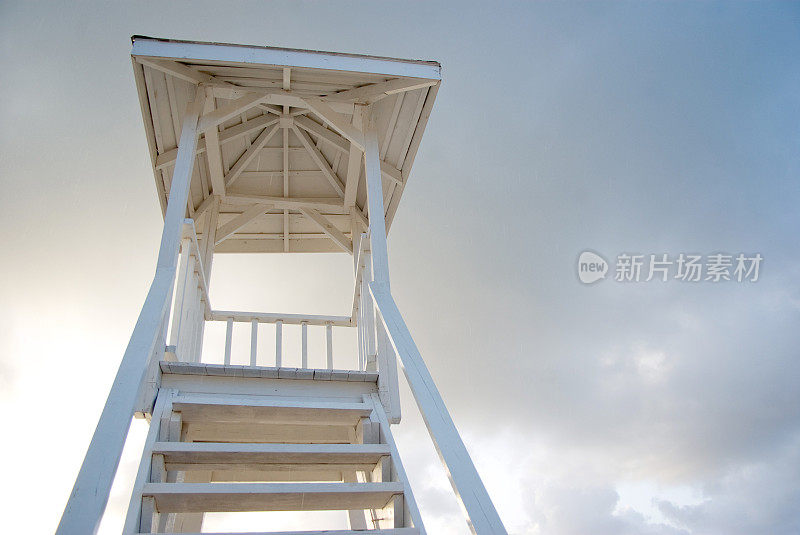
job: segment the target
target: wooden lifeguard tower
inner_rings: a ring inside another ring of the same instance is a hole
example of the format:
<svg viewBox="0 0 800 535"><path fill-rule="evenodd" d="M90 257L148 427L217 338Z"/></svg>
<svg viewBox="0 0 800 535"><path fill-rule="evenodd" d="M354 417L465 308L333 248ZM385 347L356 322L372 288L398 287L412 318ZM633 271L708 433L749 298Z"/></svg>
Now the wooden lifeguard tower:
<svg viewBox="0 0 800 535"><path fill-rule="evenodd" d="M473 532L482 535L506 532L390 292L386 236L409 176L441 80L439 63L301 50L133 37L133 67L164 225L155 275L58 528L58 535L85 535L97 532L133 415L147 417L150 425L124 528L125 535L144 533L200 532L204 512L348 510L351 530L324 533L348 534L363 530L387 534L425 534L424 526L392 435L391 424L400 421L397 366L399 362ZM353 302L344 316L331 316L214 310L208 292L215 253L342 252L353 256ZM341 369L333 360L332 329L358 329L358 356L356 369ZM227 332L222 365L201 362L205 322L224 322ZM236 321L251 324L250 365L231 365L231 338ZM275 324L275 366L259 366L257 351L259 324ZM307 333L312 328L326 331L326 368L309 368ZM284 354L282 326L301 325L301 355L295 360Z"/></svg>

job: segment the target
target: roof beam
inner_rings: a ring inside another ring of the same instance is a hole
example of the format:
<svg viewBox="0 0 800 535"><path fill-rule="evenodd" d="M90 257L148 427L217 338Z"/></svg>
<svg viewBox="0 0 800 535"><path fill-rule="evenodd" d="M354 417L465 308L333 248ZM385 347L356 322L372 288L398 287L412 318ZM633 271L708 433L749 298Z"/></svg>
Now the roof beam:
<svg viewBox="0 0 800 535"><path fill-rule="evenodd" d="M240 157L225 176L225 186L229 187L239 178L246 167L255 157L258 153L269 141L279 129L281 126L276 124L272 129L266 128L261 133Z"/></svg>
<svg viewBox="0 0 800 535"><path fill-rule="evenodd" d="M310 119L302 116L294 116L294 123L308 132L317 136L323 141L328 143L334 148L347 155L350 149L350 142L335 132L330 130Z"/></svg>
<svg viewBox="0 0 800 535"><path fill-rule="evenodd" d="M411 77L427 79L441 79L441 67L437 62L389 58L330 52L323 52L259 46L248 46L158 39L140 36L134 36L131 55L138 57L181 58L219 62L230 62L263 65L271 65L345 71L383 75L387 77Z"/></svg>
<svg viewBox="0 0 800 535"><path fill-rule="evenodd" d="M219 244L229 237L235 234L238 230L251 221L262 215L268 210L272 208L272 205L259 203L252 206L230 221L218 229L216 233L215 244Z"/></svg>
<svg viewBox="0 0 800 535"><path fill-rule="evenodd" d="M354 144L363 152L364 150L364 137L362 133L350 124L346 117L335 111L325 102L319 98L305 97L304 100L308 107L316 114L344 137Z"/></svg>
<svg viewBox="0 0 800 535"><path fill-rule="evenodd" d="M198 130L206 132L226 121L265 101L266 96L257 94L249 94L233 101L215 110L205 113L201 118L198 125Z"/></svg>
<svg viewBox="0 0 800 535"><path fill-rule="evenodd" d="M205 132L206 153L212 186L212 193L215 195L224 195L225 191L224 174L219 136L217 125L215 124ZM215 113L215 99L212 94L207 94L207 96L204 107L205 116Z"/></svg>
<svg viewBox="0 0 800 535"><path fill-rule="evenodd" d="M214 80L213 76L197 71L175 61L162 59L140 58L135 58L142 64L159 71L196 85L203 83L208 83Z"/></svg>
<svg viewBox="0 0 800 535"><path fill-rule="evenodd" d="M353 254L351 240L344 235L339 229L334 226L332 222L315 209L309 208L300 208L299 211L317 224L325 234L346 252Z"/></svg>
<svg viewBox="0 0 800 535"><path fill-rule="evenodd" d="M380 169L382 176L386 177L393 181L399 185L403 184L402 183L402 172L390 164L380 159Z"/></svg>
<svg viewBox="0 0 800 535"><path fill-rule="evenodd" d="M340 180L320 151L312 141L306 132L293 125L292 129L316 164L321 170L331 185L340 197L344 197L344 190Z"/></svg>
<svg viewBox="0 0 800 535"><path fill-rule="evenodd" d="M367 104L374 102L389 95L397 93L410 91L431 86L436 84L438 80L427 80L397 78L386 81L362 86L332 94L325 96L324 99L331 102L338 101L354 101L358 103Z"/></svg>
<svg viewBox="0 0 800 535"><path fill-rule="evenodd" d="M297 210L301 208L309 208L342 214L346 213L343 206L342 199L330 197L326 198L288 197L269 196L229 193L223 200L230 203L248 204L257 203L272 204L275 208Z"/></svg>
<svg viewBox="0 0 800 535"><path fill-rule="evenodd" d="M356 147L353 143L350 143L348 158L347 176L345 187L344 203L346 208L354 206L360 177L364 159L363 152ZM353 126L361 132L363 132L363 118L364 106L357 105L354 107L353 122Z"/></svg>
<svg viewBox="0 0 800 535"><path fill-rule="evenodd" d="M268 127L278 122L278 118L268 115L262 115L246 121L242 123L223 130L219 133L219 140L222 145L256 130ZM174 164L177 154L177 148L165 152L156 157L156 169L162 169L170 165ZM206 141L203 139L198 139L197 154L206 152Z"/></svg>

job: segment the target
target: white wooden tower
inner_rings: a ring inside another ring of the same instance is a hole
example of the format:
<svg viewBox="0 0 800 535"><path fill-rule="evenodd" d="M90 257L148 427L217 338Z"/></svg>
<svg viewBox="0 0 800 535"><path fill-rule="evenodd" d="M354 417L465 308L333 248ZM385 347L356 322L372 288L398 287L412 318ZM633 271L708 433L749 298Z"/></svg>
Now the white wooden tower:
<svg viewBox="0 0 800 535"><path fill-rule="evenodd" d="M164 224L155 275L57 531L58 535L85 535L97 532L133 415L149 419L149 429L123 533L199 533L205 512L347 510L351 529L326 533L425 534L424 526L392 435L391 424L399 422L398 363L402 369L474 534L506 534L505 530L398 309L390 289L386 236L408 179L441 80L439 63L315 51L133 37L133 66ZM342 252L353 256L353 307L340 316L214 310L208 292L215 253ZM332 329L358 330L358 365L345 370L333 360ZM222 365L202 362L205 322L223 322L227 329ZM250 365L231 365L231 339L235 322L251 324ZM327 333L326 368L309 368L307 332L314 329ZM264 367L256 351L260 323L275 324L275 362ZM283 325L301 325L301 355L283 355Z"/></svg>

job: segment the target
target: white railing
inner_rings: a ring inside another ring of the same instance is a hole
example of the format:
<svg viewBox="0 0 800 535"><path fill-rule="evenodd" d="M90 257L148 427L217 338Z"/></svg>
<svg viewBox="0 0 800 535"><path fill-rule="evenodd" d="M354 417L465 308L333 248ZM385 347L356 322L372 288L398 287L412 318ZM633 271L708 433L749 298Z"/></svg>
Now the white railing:
<svg viewBox="0 0 800 535"><path fill-rule="evenodd" d="M324 328L326 339L326 369L334 369L333 346L333 327L354 328L350 316L334 316L248 312L226 311L212 311L210 315L211 321L226 322L226 330L224 356L223 363L227 365L231 364L233 326L235 322L250 324L250 353L249 366L257 366L258 360L258 326L262 323L275 324L275 357L274 366L279 367L284 366L283 335L283 324L301 325L301 349L300 368L308 369L308 327ZM342 365L335 369L345 369Z"/></svg>

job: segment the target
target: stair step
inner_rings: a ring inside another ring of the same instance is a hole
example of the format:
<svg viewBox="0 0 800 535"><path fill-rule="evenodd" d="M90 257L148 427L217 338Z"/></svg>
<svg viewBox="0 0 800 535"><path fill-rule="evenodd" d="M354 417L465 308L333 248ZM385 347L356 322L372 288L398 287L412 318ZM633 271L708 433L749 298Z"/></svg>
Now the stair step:
<svg viewBox="0 0 800 535"><path fill-rule="evenodd" d="M184 423L201 422L217 422L259 424L297 424L297 423L351 426L357 424L359 419L370 415L372 409L371 405L362 402L272 399L267 396L244 396L178 395L173 402L173 411L180 411Z"/></svg>
<svg viewBox="0 0 800 535"><path fill-rule="evenodd" d="M158 512L231 512L264 511L382 509L394 495L403 494L404 487L402 482L387 482L383 483L146 483L142 495L154 497Z"/></svg>
<svg viewBox="0 0 800 535"><path fill-rule="evenodd" d="M377 382L378 372L351 370L309 369L286 367L274 367L214 364L160 361L160 367L163 373L190 375L241 377L253 378L313 380L359 382Z"/></svg>
<svg viewBox="0 0 800 535"><path fill-rule="evenodd" d="M419 529L412 527L407 528L400 528L369 530L333 530L295 531L267 532L244 532L230 533L226 532L202 533L184 533L184 535L419 535ZM158 535L156 534L140 534L143 535Z"/></svg>
<svg viewBox="0 0 800 535"><path fill-rule="evenodd" d="M191 470L337 470L363 470L375 465L384 457L391 454L388 444L283 444L159 442L154 445L153 454L162 454L168 470L186 471Z"/></svg>

